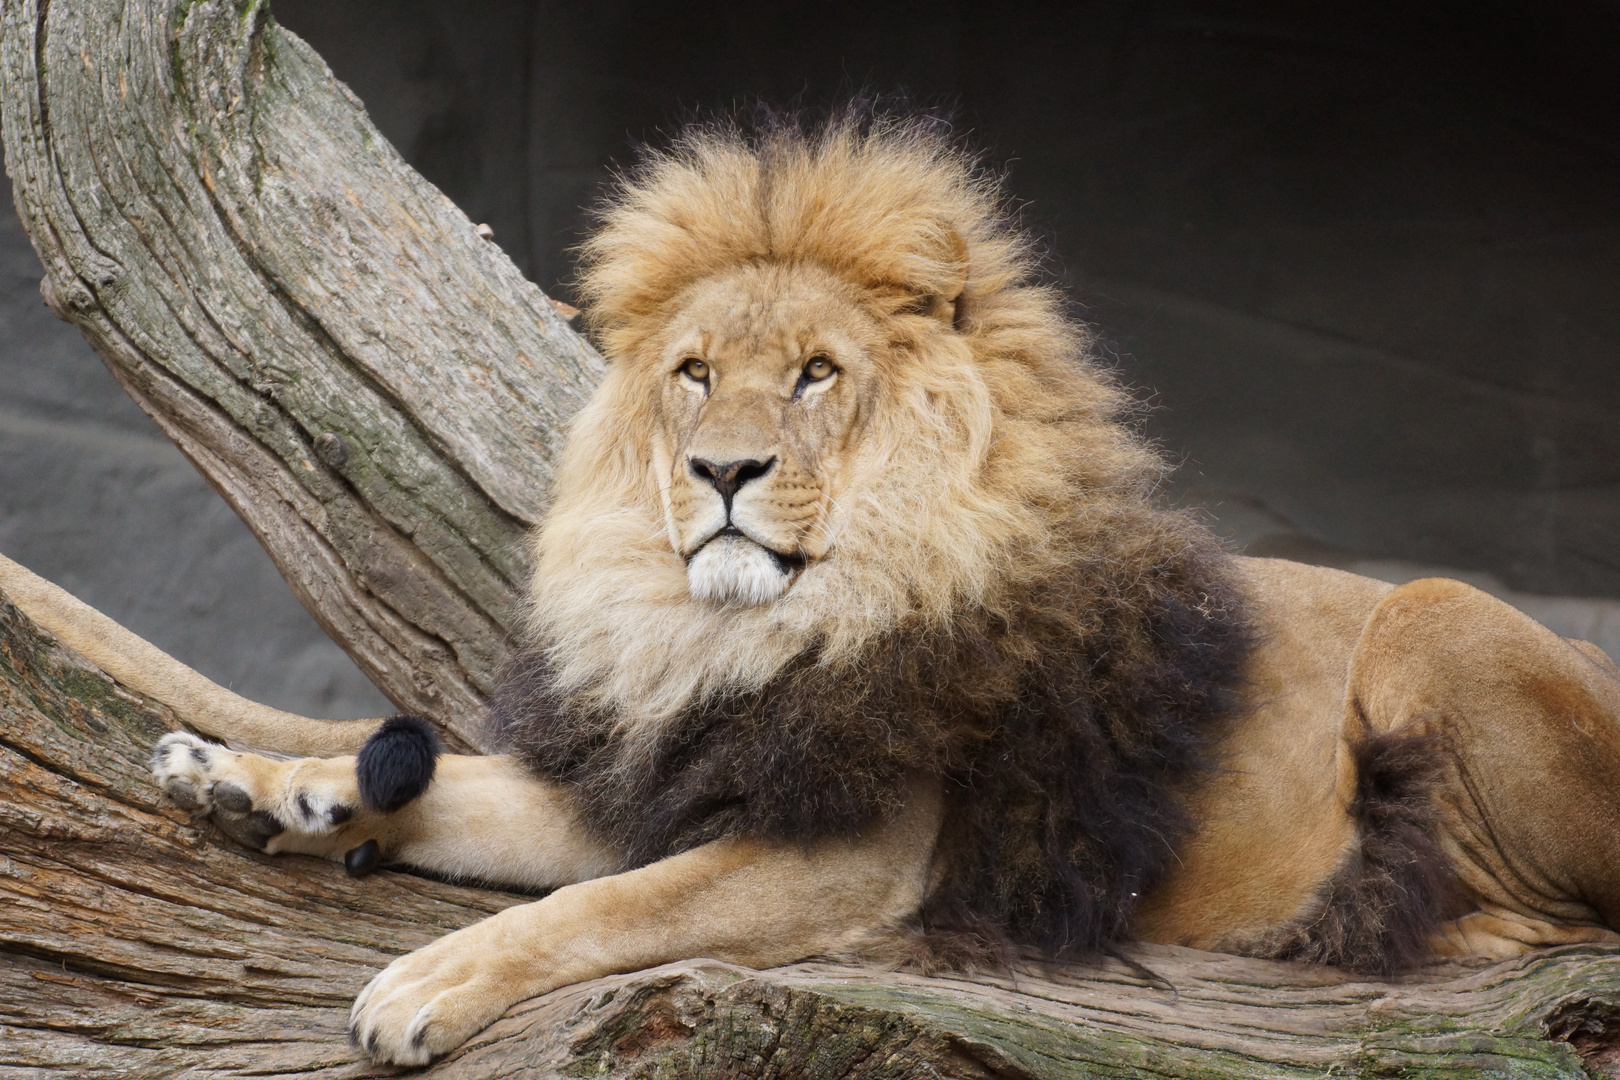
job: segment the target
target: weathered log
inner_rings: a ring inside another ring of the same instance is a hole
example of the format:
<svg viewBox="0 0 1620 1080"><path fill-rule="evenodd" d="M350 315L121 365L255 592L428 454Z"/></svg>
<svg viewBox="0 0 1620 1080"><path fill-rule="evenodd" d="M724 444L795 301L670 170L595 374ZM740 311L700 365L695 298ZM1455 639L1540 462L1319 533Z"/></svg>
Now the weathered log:
<svg viewBox="0 0 1620 1080"><path fill-rule="evenodd" d="M460 744L477 744L478 707L501 660L528 568L523 533L540 516L561 426L600 374L599 360L494 245L400 160L307 45L277 28L259 0L0 0L0 85L7 159L21 213L48 272L41 288L51 307L83 329L119 379L254 529L317 618L399 706L435 717ZM342 1039L349 1000L388 958L522 898L386 872L356 883L330 863L253 855L160 801L143 765L153 741L176 720L54 641L0 598L0 1076L377 1075ZM569 988L522 1005L427 1074L435 1076L1304 1076L1335 1072L1576 1077L1614 1056L1620 1004L1620 953L1571 948L1484 969L1444 968L1398 984L1361 983L1333 971L1142 947L1133 954L1176 987L1166 992L1119 964L974 979L930 979L809 964L761 974L700 960Z"/></svg>
<svg viewBox="0 0 1620 1080"><path fill-rule="evenodd" d="M600 376L600 359L517 268L375 131L361 105L305 43L275 25L263 0L150 0L146 2L5 0L0 65L6 158L20 214L47 271L41 289L51 308L82 330L115 375L257 534L305 605L396 705L437 719L459 744L476 744L480 705L502 661L529 568L525 534L542 512L562 425Z"/></svg>
<svg viewBox="0 0 1620 1080"><path fill-rule="evenodd" d="M1449 966L1396 983L1363 982L1328 968L1263 962L1162 947L1135 947L1130 954L1175 988L1158 988L1118 962L973 978L931 978L812 963L760 973L700 959L570 987L525 1003L424 1075L462 1080L506 1076L902 1078L906 1077L1301 1077L1333 1074L1577 1078L1620 1055L1620 950L1565 948L1486 968ZM0 1076L169 1076L350 1077L392 1074L366 1064L344 1039L348 1004L369 976L393 956L524 898L385 871L354 881L332 862L254 854L163 802L143 765L153 742L175 723L164 707L131 693L40 630L0 597Z"/></svg>

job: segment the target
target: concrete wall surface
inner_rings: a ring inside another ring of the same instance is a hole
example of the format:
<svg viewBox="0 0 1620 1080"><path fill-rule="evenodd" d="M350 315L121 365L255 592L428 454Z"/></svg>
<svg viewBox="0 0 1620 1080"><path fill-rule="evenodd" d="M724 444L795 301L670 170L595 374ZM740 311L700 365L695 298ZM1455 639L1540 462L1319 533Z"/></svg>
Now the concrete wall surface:
<svg viewBox="0 0 1620 1080"><path fill-rule="evenodd" d="M276 18L312 43L367 104L382 131L552 294L568 297L569 249L609 171L691 115L753 100L823 104L862 86L952 108L964 133L998 165L1084 315L1102 330L1106 357L1149 403L1144 425L1181 463L1174 496L1206 507L1235 545L1404 579L1438 568L1484 585L1560 629L1620 651L1620 86L1620 7L1599 0L1327 5L1171 0L985 5L907 2L669 5L541 0L275 0ZM52 321L37 299L38 268L15 221L0 226L0 546L214 677L283 708L356 716L386 707L294 602L254 540L120 391L72 329Z"/></svg>

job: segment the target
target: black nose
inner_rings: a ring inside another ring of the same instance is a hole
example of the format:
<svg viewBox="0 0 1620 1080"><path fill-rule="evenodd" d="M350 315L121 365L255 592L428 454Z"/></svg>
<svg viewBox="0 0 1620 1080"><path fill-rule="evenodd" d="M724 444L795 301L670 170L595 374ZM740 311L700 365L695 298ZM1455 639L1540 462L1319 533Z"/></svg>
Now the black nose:
<svg viewBox="0 0 1620 1080"><path fill-rule="evenodd" d="M717 463L695 457L689 459L689 466L693 474L708 481L722 497L729 518L733 497L743 485L768 473L776 461L774 457L764 462L756 460L742 460L723 463Z"/></svg>

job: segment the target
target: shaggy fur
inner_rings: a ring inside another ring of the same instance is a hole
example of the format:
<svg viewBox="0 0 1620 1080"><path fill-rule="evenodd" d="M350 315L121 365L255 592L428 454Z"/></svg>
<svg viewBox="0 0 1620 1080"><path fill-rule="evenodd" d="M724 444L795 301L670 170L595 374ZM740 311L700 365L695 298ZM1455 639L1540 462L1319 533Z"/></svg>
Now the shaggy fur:
<svg viewBox="0 0 1620 1080"><path fill-rule="evenodd" d="M539 544L530 638L495 701L500 736L540 773L576 788L586 820L642 863L734 832L796 840L854 832L898 806L908 771L929 771L948 784L947 868L933 923L985 927L1060 954L1092 948L1122 931L1137 896L1161 878L1190 822L1174 790L1209 758L1248 647L1244 618L1214 542L1191 517L1154 504L1163 461L1120 421L1128 400L1086 357L1087 339L1050 289L1034 283L1031 251L1002 213L996 185L940 133L923 124L844 118L814 132L777 122L749 135L726 125L694 129L622 183L587 248L582 293L611 366L607 381L576 422ZM662 523L651 430L661 329L704 280L753 265L831 277L883 328L884 391L863 423L855 473L828 525L832 555L811 562L784 597L761 607L722 606L693 598ZM959 297L943 334L926 315L942 297Z"/></svg>
<svg viewBox="0 0 1620 1080"><path fill-rule="evenodd" d="M649 752L630 764L614 716L559 696L543 649L526 651L503 685L495 707L510 745L539 773L575 787L586 819L626 849L634 866L737 832L798 841L829 834L850 835L899 805L907 771L924 770L947 779L947 876L925 920L929 926L1001 934L1058 955L1087 950L1121 934L1135 897L1159 881L1190 822L1173 790L1209 756L1220 718L1228 714L1245 643L1236 602L1208 565L1187 552L1181 561L1148 570L1144 582L1104 582L1078 572L1028 601L1016 624L963 615L950 637L927 632L882 635L856 661L827 665L808 652L759 690L714 695L668 723ZM1123 585L1139 594L1129 598L1097 592ZM1098 624L1087 634L1075 626L1081 614Z"/></svg>
<svg viewBox="0 0 1620 1080"><path fill-rule="evenodd" d="M1373 734L1363 717L1363 734L1352 746L1358 786L1350 810L1358 831L1358 844L1320 891L1312 916L1255 942L1231 942L1230 950L1261 956L1326 963L1369 974L1387 976L1415 967L1431 955L1431 942L1444 922L1468 909L1462 888L1440 844L1441 820L1435 792L1458 763L1444 735L1415 729Z"/></svg>

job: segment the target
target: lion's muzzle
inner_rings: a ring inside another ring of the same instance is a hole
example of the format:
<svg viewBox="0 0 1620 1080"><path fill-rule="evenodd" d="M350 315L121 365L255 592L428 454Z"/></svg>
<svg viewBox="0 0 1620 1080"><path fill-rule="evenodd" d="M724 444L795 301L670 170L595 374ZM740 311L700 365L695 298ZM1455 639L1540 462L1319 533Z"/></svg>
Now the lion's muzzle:
<svg viewBox="0 0 1620 1080"><path fill-rule="evenodd" d="M718 602L756 605L774 601L785 593L803 560L782 555L757 543L738 530L728 527L703 545L687 562L688 587L694 597Z"/></svg>
<svg viewBox="0 0 1620 1080"><path fill-rule="evenodd" d="M687 460L691 476L707 484L720 498L719 527L709 534L687 558L688 585L694 597L718 602L754 605L770 602L782 596L805 561L800 555L781 553L737 525L737 498L744 486L768 476L779 460L774 456L765 460L747 459L719 462L695 456Z"/></svg>

